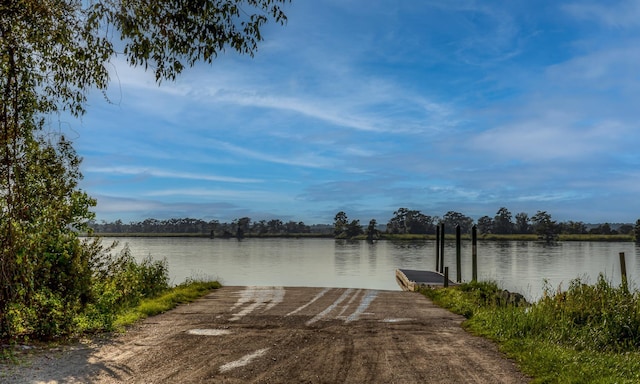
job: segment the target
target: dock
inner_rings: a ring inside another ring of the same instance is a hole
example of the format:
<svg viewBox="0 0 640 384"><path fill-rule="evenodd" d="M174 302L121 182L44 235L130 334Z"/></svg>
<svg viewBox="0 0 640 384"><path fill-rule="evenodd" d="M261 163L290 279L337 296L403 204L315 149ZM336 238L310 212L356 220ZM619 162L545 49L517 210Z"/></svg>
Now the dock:
<svg viewBox="0 0 640 384"><path fill-rule="evenodd" d="M420 286L439 287L444 286L445 278L443 274L435 271L412 270L406 269L396 269L396 281L404 291L416 291ZM450 280L449 279L448 285L452 286L458 284Z"/></svg>

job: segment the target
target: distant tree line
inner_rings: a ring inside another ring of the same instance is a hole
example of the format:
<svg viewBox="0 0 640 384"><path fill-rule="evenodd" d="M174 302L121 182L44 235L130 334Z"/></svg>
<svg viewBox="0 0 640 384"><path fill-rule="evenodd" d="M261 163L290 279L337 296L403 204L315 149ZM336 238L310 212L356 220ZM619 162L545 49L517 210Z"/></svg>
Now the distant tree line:
<svg viewBox="0 0 640 384"><path fill-rule="evenodd" d="M120 220L109 222L103 221L99 223L95 222L89 223L89 227L96 233L129 234L137 233L160 234L201 234L216 237L243 237L247 235L259 236L264 235L319 233L330 233L331 229L329 225L317 225L309 226L302 222L289 221L285 222L278 219L253 221L248 217L241 217L229 223L216 220L207 221L191 218L175 218L164 220L149 218L142 221L125 223Z"/></svg>
<svg viewBox="0 0 640 384"><path fill-rule="evenodd" d="M635 225L627 224L619 224L615 230L609 223L590 226L580 221L558 222L552 219L552 215L545 211L538 211L531 217L525 212L518 213L514 216L507 208L501 207L494 216L482 216L476 222L471 218L459 212L449 211L441 217L428 215L416 210L401 208L394 212L393 216L386 225L386 234L435 234L438 226L444 223L445 233L455 233L456 228L459 224L462 233L469 233L475 224L479 234L535 234L541 239L550 241L557 239L560 234L594 234L599 235L634 234L636 239L640 239L640 218ZM349 238L366 233L369 238L378 235L371 232L376 228L370 224L366 231L360 226L358 219L349 221L345 212L341 211L334 218L334 236L339 237Z"/></svg>
<svg viewBox="0 0 640 384"><path fill-rule="evenodd" d="M542 240L556 240L560 234L623 235L634 235L636 239L640 239L640 219L634 224L613 224L608 223L592 225L579 221L556 222L547 211L537 211L531 218L525 211L513 215L506 207L500 207L494 216L482 216L477 221L459 212L449 211L441 217L424 214L420 211L403 208L398 209L384 227L379 225L375 219L371 219L366 227L356 219L351 221L343 210L335 215L333 225L308 225L303 222L290 221L286 222L277 219L253 221L248 217L239 218L229 222L221 222L217 220L206 221L192 218L176 218L161 220L150 218L137 222L123 223L121 219L113 222L90 222L89 226L95 233L129 234L136 233L163 234L198 234L228 238L232 237L311 234L332 235L336 238L351 238L364 235L370 240L378 239L383 234L435 234L437 227L444 223L446 234L454 233L459 224L462 233L469 233L475 224L480 235L497 234L535 234Z"/></svg>

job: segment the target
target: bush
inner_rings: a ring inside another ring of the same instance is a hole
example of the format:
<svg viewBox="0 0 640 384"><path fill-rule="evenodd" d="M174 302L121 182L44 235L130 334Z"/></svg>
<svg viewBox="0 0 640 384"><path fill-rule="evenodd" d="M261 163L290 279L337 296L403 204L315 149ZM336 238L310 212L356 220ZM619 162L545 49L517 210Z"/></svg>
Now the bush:
<svg viewBox="0 0 640 384"><path fill-rule="evenodd" d="M129 247L125 246L120 252L114 255L105 253L99 259L94 261L95 269L91 294L92 300L85 310L76 320L76 326L85 331L112 330L118 314L139 304L141 300L157 296L169 288L168 266L166 259L160 260L155 260L150 256L145 257L141 262L137 262L131 254Z"/></svg>
<svg viewBox="0 0 640 384"><path fill-rule="evenodd" d="M77 333L112 330L119 314L128 309L136 306L143 300L159 295L169 288L168 267L166 260L154 260L150 255L138 263L127 247L115 254L109 253L116 244L105 248L97 240L79 244L75 251L90 256L86 267L91 273L85 281L80 280L85 278L84 272L78 274L66 273L61 276L53 276L53 272L62 274L61 268L52 263L50 272L42 272L42 279L33 285L37 287L27 300L13 302L7 305L6 319L7 327L5 336L8 340L29 339L48 340ZM68 285L62 286L58 282L66 280L70 281ZM51 252L47 257L54 257Z"/></svg>
<svg viewBox="0 0 640 384"><path fill-rule="evenodd" d="M499 340L505 340L515 338L531 338L561 344L579 350L622 352L635 352L640 346L640 303L638 292L630 293L625 287L615 287L600 274L596 284L590 285L586 284L580 279L576 279L571 282L567 291L553 290L547 287L542 299L530 307L500 308L491 306L476 306L468 325L472 328ZM478 302L476 298L485 295L479 290L475 290L470 293L471 301Z"/></svg>
<svg viewBox="0 0 640 384"><path fill-rule="evenodd" d="M624 287L614 287L601 273L596 284L588 285L577 279L573 280L566 292L547 290L544 296L536 306L537 316L548 324L549 336L560 342L568 344L580 349L605 350L616 352L633 351L640 347L640 302L638 298L638 292L631 293Z"/></svg>
<svg viewBox="0 0 640 384"><path fill-rule="evenodd" d="M468 319L472 317L477 313L484 308L490 308L495 309L499 307L511 306L528 305L521 295L512 293L499 289L495 282L470 282L454 286L448 289L424 287L420 289L422 293L433 300L437 304L458 314L462 315Z"/></svg>

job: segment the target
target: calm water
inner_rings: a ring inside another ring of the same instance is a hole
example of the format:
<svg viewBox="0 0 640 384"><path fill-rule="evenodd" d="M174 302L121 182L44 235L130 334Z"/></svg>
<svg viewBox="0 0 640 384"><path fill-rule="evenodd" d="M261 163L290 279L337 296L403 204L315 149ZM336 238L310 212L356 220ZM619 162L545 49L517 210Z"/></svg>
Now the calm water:
<svg viewBox="0 0 640 384"><path fill-rule="evenodd" d="M233 239L169 238L105 238L105 242L119 239L121 247L127 242L135 258L142 258L150 254L156 259L167 258L172 283L177 284L189 277L213 277L227 285L318 286L399 290L394 276L396 268L415 269L435 269L435 241L402 242L382 241L370 244L364 241L351 241L327 239L247 239L240 241ZM570 281L578 276L595 283L599 273L603 273L616 284L620 284L619 252L625 252L628 275L633 288L640 286L640 249L632 242L563 242L553 245L536 242L480 242L478 246L478 278L497 281L504 289L520 292L532 300L541 297L545 278L553 288L566 287ZM471 246L469 241L462 243L462 277L465 282L471 279ZM455 242L447 242L445 249L445 264L454 280L456 276Z"/></svg>

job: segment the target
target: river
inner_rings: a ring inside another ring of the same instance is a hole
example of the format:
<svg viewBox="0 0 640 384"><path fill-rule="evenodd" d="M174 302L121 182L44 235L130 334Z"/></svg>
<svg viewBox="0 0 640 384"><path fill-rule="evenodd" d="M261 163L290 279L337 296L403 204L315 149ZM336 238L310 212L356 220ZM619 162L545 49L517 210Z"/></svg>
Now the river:
<svg viewBox="0 0 640 384"><path fill-rule="evenodd" d="M363 288L387 290L399 290L394 273L397 268L434 270L436 266L435 255L435 241L380 241L370 244L365 241L352 241L317 238L248 238L241 241L234 239L179 238L173 237L113 238L103 238L104 243L119 240L121 249L126 243L137 260L149 255L157 259L167 258L172 285L191 277L214 278L226 285L258 285ZM640 279L640 249L632 242L561 242L549 245L541 242L503 241L478 241L478 276L480 280L494 280L502 288L521 293L531 300L539 299L546 283L551 288L566 288L571 280L579 277L592 284L601 272L615 284L620 284L619 252L624 252L631 287L636 288ZM471 246L469 241L462 241L462 281L471 281ZM449 269L452 280L456 278L455 241L445 243L445 264Z"/></svg>

